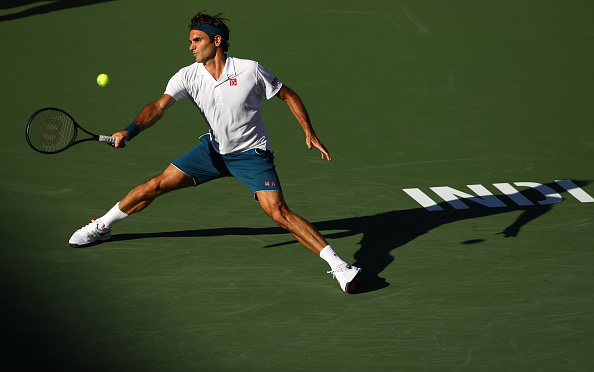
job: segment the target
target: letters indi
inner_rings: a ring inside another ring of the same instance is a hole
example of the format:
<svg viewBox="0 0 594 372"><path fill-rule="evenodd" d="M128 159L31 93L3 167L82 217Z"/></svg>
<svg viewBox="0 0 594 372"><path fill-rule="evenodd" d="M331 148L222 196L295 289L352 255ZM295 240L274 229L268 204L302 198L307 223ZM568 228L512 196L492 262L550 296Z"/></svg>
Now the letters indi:
<svg viewBox="0 0 594 372"><path fill-rule="evenodd" d="M482 185L478 184L466 186L477 195L476 196L461 191L448 186L430 187L431 190L446 202L456 209L470 209L461 199L474 202L492 208L508 206L501 199L494 195ZM537 191L543 195L544 199L536 201L539 205L547 205L561 202L563 198L559 193L549 186L543 184L532 182L514 182L515 187L525 187L533 189ZM509 183L496 183L492 185L503 193L512 201L519 206L530 206L535 204ZM428 211L440 211L444 209L441 206L425 193L418 188L408 188L402 190L405 192ZM594 198L587 193L571 180L555 180L556 183L579 201L583 203L589 203L594 202Z"/></svg>

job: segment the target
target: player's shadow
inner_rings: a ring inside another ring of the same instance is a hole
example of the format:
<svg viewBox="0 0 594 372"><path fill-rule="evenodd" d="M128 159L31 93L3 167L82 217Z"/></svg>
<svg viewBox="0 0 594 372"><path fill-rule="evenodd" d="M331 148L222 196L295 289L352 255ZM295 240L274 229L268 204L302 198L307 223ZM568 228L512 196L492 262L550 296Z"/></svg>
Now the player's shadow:
<svg viewBox="0 0 594 372"><path fill-rule="evenodd" d="M361 234L360 249L356 251L354 265L363 268L362 277L357 292L367 292L380 289L389 285L380 275L394 260L391 251L404 245L438 227L458 221L519 211L523 212L511 225L504 227L500 233L501 237L517 237L523 226L551 210L555 204L540 205L538 201L543 201L543 194L533 189L519 192L525 197L534 202L532 206L518 206L506 195L495 195L508 206L494 208L466 201L470 209L455 209L447 203L440 203L441 211L428 211L424 208L391 211L374 215L346 218L312 223L328 239L338 239ZM223 228L179 231L113 235L111 241L118 241L156 237L199 237L233 235L247 236L254 235L289 234L278 226L268 228ZM555 183L544 185L561 194L567 192ZM295 239L268 246L275 247L297 243ZM577 186L581 187L590 183L585 181L573 181ZM479 243L483 240L479 239L460 243L466 244ZM326 234L323 231L340 231Z"/></svg>

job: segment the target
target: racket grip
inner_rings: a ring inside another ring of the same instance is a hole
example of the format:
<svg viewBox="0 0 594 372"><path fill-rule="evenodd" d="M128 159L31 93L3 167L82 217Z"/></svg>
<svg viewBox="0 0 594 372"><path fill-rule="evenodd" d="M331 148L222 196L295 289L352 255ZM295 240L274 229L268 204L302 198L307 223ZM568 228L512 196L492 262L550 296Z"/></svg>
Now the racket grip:
<svg viewBox="0 0 594 372"><path fill-rule="evenodd" d="M117 138L109 136L99 135L99 141L102 142L111 143L115 143Z"/></svg>

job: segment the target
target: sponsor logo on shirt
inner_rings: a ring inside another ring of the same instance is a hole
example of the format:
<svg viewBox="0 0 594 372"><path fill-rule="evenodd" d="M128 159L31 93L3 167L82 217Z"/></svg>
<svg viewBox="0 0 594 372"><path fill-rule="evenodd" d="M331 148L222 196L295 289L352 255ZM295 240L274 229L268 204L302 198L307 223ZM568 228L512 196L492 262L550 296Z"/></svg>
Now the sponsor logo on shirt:
<svg viewBox="0 0 594 372"><path fill-rule="evenodd" d="M275 76L271 83L272 85L276 87L278 85L279 81Z"/></svg>
<svg viewBox="0 0 594 372"><path fill-rule="evenodd" d="M230 81L230 86L236 86L237 84L237 80L236 78L232 78L228 81Z"/></svg>

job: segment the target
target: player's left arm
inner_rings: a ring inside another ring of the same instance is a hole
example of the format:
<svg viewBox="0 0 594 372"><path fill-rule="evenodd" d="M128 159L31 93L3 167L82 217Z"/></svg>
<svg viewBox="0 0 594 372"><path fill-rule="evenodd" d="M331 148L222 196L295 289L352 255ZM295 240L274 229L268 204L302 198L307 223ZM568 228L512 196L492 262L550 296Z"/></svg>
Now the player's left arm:
<svg viewBox="0 0 594 372"><path fill-rule="evenodd" d="M281 99L286 102L293 114L302 126L306 136L306 144L310 150L315 147L321 151L322 159L326 158L330 162L332 159L328 151L322 142L317 137L313 128L307 111L302 101L296 92L295 92L284 84L277 95Z"/></svg>

